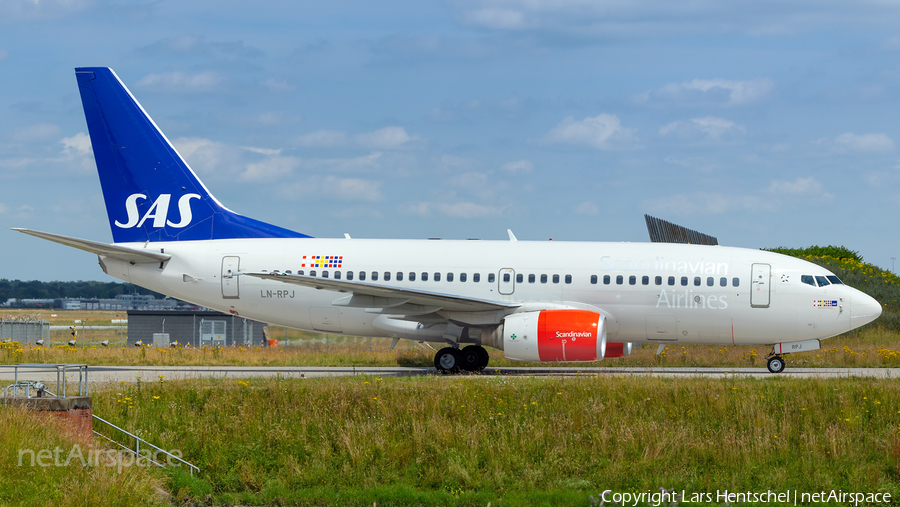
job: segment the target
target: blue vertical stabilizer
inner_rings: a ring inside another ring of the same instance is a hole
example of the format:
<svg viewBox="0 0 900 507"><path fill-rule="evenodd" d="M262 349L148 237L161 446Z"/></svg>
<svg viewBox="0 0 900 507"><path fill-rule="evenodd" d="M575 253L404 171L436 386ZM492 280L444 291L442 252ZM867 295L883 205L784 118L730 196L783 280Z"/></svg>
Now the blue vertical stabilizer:
<svg viewBox="0 0 900 507"><path fill-rule="evenodd" d="M176 241L244 238L303 238L308 236L242 216L224 207L205 187L114 72L109 68L76 68L76 75L98 170L114 242Z"/></svg>

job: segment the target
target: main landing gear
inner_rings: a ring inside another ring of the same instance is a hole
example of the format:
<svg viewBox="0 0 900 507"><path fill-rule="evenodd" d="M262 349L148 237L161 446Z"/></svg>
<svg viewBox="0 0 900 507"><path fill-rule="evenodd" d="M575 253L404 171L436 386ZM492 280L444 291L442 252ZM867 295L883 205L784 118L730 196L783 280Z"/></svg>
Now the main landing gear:
<svg viewBox="0 0 900 507"><path fill-rule="evenodd" d="M434 360L434 365L438 372L446 374L454 374L463 371L475 372L483 370L488 364L489 360L489 356L486 350L481 345L469 345L461 350L453 347L446 347L439 350L436 354Z"/></svg>
<svg viewBox="0 0 900 507"><path fill-rule="evenodd" d="M781 356L777 355L771 355L767 360L767 366L768 370L772 373L781 373L785 368L785 361Z"/></svg>

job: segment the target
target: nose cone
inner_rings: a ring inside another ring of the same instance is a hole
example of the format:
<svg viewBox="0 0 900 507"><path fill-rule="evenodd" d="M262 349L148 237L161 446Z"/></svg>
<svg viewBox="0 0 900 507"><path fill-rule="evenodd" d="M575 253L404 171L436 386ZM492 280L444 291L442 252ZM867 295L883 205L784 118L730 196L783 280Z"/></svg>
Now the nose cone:
<svg viewBox="0 0 900 507"><path fill-rule="evenodd" d="M857 328L873 321L879 317L882 312L882 308L879 302L873 298L861 292L857 291L858 293L853 295L852 301L851 318L851 329Z"/></svg>

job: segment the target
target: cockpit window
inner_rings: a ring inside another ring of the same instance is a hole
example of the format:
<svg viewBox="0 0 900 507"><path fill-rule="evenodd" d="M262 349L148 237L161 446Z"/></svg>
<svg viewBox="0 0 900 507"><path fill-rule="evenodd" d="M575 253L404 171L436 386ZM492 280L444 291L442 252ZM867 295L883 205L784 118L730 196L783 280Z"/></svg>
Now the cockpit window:
<svg viewBox="0 0 900 507"><path fill-rule="evenodd" d="M830 283L826 278L825 276L815 276L816 280L820 288L828 285L830 285Z"/></svg>
<svg viewBox="0 0 900 507"><path fill-rule="evenodd" d="M814 287L816 286L816 284L812 275L802 275L801 277L801 281L802 283L810 285Z"/></svg>
<svg viewBox="0 0 900 507"><path fill-rule="evenodd" d="M833 275L830 275L826 277L832 284L843 284L843 283L838 277Z"/></svg>

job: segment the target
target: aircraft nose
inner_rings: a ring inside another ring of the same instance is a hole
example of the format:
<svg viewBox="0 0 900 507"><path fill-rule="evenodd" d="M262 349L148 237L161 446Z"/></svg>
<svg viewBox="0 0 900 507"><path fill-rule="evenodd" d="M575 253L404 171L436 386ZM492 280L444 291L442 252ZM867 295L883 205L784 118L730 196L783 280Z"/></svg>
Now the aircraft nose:
<svg viewBox="0 0 900 507"><path fill-rule="evenodd" d="M859 292L853 296L852 302L851 319L851 329L857 328L873 321L879 317L882 312L882 308L879 302L873 298L863 293Z"/></svg>

